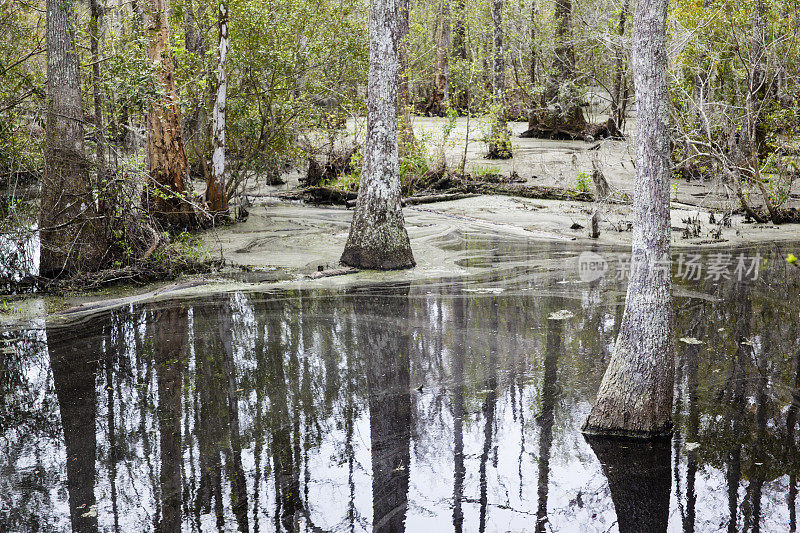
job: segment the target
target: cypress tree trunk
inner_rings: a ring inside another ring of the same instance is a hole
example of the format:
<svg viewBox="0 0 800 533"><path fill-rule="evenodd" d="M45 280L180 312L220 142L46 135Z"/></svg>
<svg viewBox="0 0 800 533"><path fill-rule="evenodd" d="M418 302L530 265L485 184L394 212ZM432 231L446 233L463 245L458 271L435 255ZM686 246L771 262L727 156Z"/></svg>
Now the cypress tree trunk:
<svg viewBox="0 0 800 533"><path fill-rule="evenodd" d="M572 42L571 20L572 4L571 0L556 0L555 5L556 31L556 43L555 54L553 62L557 82L561 83L570 79L574 71L575 62L574 57L574 50Z"/></svg>
<svg viewBox="0 0 800 533"><path fill-rule="evenodd" d="M92 60L92 86L95 120L96 135L95 139L97 156L98 174L98 184L102 187L108 176L107 144L103 112L103 96L100 86L100 59L99 55L100 25L103 9L98 0L90 0L90 45Z"/></svg>
<svg viewBox="0 0 800 533"><path fill-rule="evenodd" d="M227 219L228 213L228 203L225 174L225 132L226 114L227 82L226 61L229 47L228 24L228 8L225 1L220 1L219 6L218 22L219 28L219 60L217 93L213 110L212 137L213 148L212 157L212 171L208 179L206 197L211 212Z"/></svg>
<svg viewBox="0 0 800 533"><path fill-rule="evenodd" d="M155 220L170 228L186 228L194 222L193 209L185 198L186 190L185 181L188 175L188 161L182 133L180 115L177 105L178 99L175 85L173 61L169 41L169 31L167 14L168 0L150 0L150 10L145 15L146 21L145 28L149 32L148 59L159 70L160 80L165 96L161 101L153 101L149 106L147 120L148 133L147 146L149 162L150 186L147 195L148 209Z"/></svg>
<svg viewBox="0 0 800 533"><path fill-rule="evenodd" d="M464 65L467 59L466 36L466 29L464 20L466 7L465 0L455 0L454 10L452 23L453 27L452 34L452 56L457 70L460 74L460 78L464 77ZM457 89L451 97L451 104L461 110L466 110L469 106L469 88L466 86L469 80L459 78L456 82Z"/></svg>
<svg viewBox="0 0 800 533"><path fill-rule="evenodd" d="M668 262L670 249L669 181L671 167L668 122L666 35L667 0L639 0L636 6L633 33L633 71L637 98L638 124L636 140L637 154L637 170L634 203L634 226L631 267L624 315L614 353L602 381L595 404L583 428L584 433L645 438L670 434L672 429L671 412L673 393L673 318L671 273Z"/></svg>
<svg viewBox="0 0 800 533"><path fill-rule="evenodd" d="M400 142L408 146L414 139L413 129L411 123L411 112L410 93L408 71L408 58L407 41L409 33L409 0L398 0L398 38L399 70L399 110L401 118L400 125Z"/></svg>
<svg viewBox="0 0 800 533"><path fill-rule="evenodd" d="M615 64L615 71L610 118L614 121L616 129L620 131L624 128L625 116L627 104L628 89L625 77L624 52L625 49L623 43L626 30L626 26L629 8L629 0L623 0L623 4L619 15L618 30L619 41L616 53Z"/></svg>
<svg viewBox="0 0 800 533"><path fill-rule="evenodd" d="M434 93L432 105L430 111L433 115L444 116L447 112L449 96L449 66L450 30L450 7L449 0L442 0L440 8L439 19L439 26L437 38L437 52L435 68L434 85Z"/></svg>
<svg viewBox="0 0 800 533"><path fill-rule="evenodd" d="M572 0L555 0L555 47L550 79L548 81L541 108L534 108L529 117L529 129L520 136L525 137L556 139L569 139L582 138L587 125L581 104L573 88L569 85L575 79L575 57L572 39Z"/></svg>
<svg viewBox="0 0 800 533"><path fill-rule="evenodd" d="M531 11L531 25L530 29L531 45L531 50L530 79L532 86L536 87L537 81L537 66L538 48L536 44L536 40L537 36L536 31L536 21L538 18L538 5L537 0L532 0ZM535 106L536 102L535 101L531 104Z"/></svg>
<svg viewBox="0 0 800 533"><path fill-rule="evenodd" d="M466 8L466 0L456 0L456 3L453 32L453 47L454 57L463 60L467 60L466 37L466 28L464 19Z"/></svg>
<svg viewBox="0 0 800 533"><path fill-rule="evenodd" d="M98 213L89 176L89 170L84 149L83 113L77 51L75 44L75 13L73 0L47 0L47 87L48 93L46 139L44 153L44 171L41 187L40 239L41 243L39 275L46 277L56 276L63 272L73 273L84 270L95 270L101 266L107 249L104 228Z"/></svg>
<svg viewBox="0 0 800 533"><path fill-rule="evenodd" d="M401 196L398 153L397 105L398 97L398 19L397 0L373 0L371 10L369 71L366 143L364 149L364 158L358 197L347 243L341 258L342 263L349 266L384 270L407 268L415 265L400 203Z"/></svg>
<svg viewBox="0 0 800 533"><path fill-rule="evenodd" d="M492 82L493 92L492 99L491 136L489 146L488 158L506 159L511 157L511 147L505 113L505 63L502 19L503 9L503 0L492 0L491 10L493 25L493 73Z"/></svg>

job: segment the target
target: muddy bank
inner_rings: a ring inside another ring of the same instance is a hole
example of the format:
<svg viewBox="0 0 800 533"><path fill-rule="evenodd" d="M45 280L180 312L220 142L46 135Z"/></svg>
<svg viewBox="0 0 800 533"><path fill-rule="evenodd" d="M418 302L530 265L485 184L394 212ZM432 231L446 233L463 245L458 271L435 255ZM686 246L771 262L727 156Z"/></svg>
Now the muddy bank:
<svg viewBox="0 0 800 533"><path fill-rule="evenodd" d="M253 202L246 221L202 232L200 239L209 257L216 257L226 266L219 272L141 287L117 287L89 293L46 298L30 297L0 305L0 323L74 310L79 314L149 300L186 298L215 292L292 287L332 287L380 282L415 281L478 275L488 272L484 255L506 241L523 241L531 252L527 255L513 258L510 267L524 267L545 272L560 272L565 268L560 254L573 255L592 246L626 254L631 240L632 207L628 202L600 203L600 238L591 240L588 235L589 220L597 204L590 202L543 200L505 196L472 195L457 200L406 206L404 212L417 265L413 270L384 273L366 271L331 277L310 278L314 273L336 269L348 234L352 211L343 206L323 207L275 199L277 193L295 190L301 173L294 171L283 186L251 188L247 193ZM579 141L549 141L513 138L517 148L513 159L500 162L483 159L484 144L477 140L469 143L468 164L473 172L488 164L501 174L515 172L529 184L570 189L578 172L591 172L594 157L599 159L612 189L620 196L632 193L634 180L629 141L603 141L596 150L589 150L593 145ZM800 224L777 225L747 223L742 215L724 216L734 204L722 184L679 181L673 194L677 199L672 204L672 238L674 249L725 249L753 244L800 242ZM420 135L429 135L433 147L443 119L417 119L415 124ZM463 119L447 145L448 163L452 168L459 152L458 135L467 136ZM488 240L490 245L476 248L471 243ZM513 123L512 129L521 131L525 124Z"/></svg>

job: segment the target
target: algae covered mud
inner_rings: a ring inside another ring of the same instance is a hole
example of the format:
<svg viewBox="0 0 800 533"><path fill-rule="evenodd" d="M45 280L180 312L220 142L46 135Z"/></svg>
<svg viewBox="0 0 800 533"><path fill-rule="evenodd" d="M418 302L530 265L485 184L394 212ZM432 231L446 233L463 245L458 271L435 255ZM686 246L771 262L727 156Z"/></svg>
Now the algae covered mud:
<svg viewBox="0 0 800 533"><path fill-rule="evenodd" d="M795 529L800 458L797 426L800 407L800 320L797 302L800 271L784 262L785 248L743 248L730 255L713 252L674 256L676 286L676 430L672 441L649 444L586 441L579 431L606 366L623 310L626 252L590 252L562 243L534 244L522 239L461 235L439 245L463 251L456 262L478 273L436 279L341 283L334 287L235 291L187 299L133 304L71 319L36 319L0 332L0 447L0 531L532 531L786 531Z"/></svg>

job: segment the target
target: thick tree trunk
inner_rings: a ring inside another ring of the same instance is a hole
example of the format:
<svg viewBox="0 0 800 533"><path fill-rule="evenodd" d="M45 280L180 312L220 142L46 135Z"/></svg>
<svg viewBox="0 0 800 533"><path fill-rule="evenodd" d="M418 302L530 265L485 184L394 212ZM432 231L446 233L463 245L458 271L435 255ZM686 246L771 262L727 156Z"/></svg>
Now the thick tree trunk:
<svg viewBox="0 0 800 533"><path fill-rule="evenodd" d="M44 153L44 171L41 187L40 237L41 243L39 274L46 277L56 276L63 272L71 273L99 268L103 263L107 249L104 227L97 210L84 149L83 112L78 65L78 55L75 43L75 13L73 0L48 0L47 5L47 60L48 64L47 83L47 123Z"/></svg>
<svg viewBox="0 0 800 533"><path fill-rule="evenodd" d="M637 169L634 203L634 226L631 267L625 310L614 354L602 381L595 404L583 428L584 433L644 438L670 434L672 430L671 412L674 374L672 284L669 262L670 245L669 180L671 168L668 121L666 35L667 0L639 0L636 7L633 34L633 68L638 110L637 153Z"/></svg>
<svg viewBox="0 0 800 533"><path fill-rule="evenodd" d="M228 9L227 4L224 0L219 3L218 23L219 27L219 57L218 78L216 98L213 110L212 135L213 150L212 155L212 170L207 183L206 199L213 214L227 219L228 213L228 202L225 173L226 142L225 137L227 86L226 60L229 48L228 23Z"/></svg>
<svg viewBox="0 0 800 533"><path fill-rule="evenodd" d="M94 109L95 129L96 127L95 138L97 158L98 186L102 188L106 183L109 176L107 154L107 144L103 112L103 95L100 85L100 59L99 55L100 37L100 25L103 9L98 0L90 0L90 45L92 60L92 86Z"/></svg>
<svg viewBox="0 0 800 533"><path fill-rule="evenodd" d="M555 53L553 63L553 68L555 72L555 78L558 83L570 80L574 72L575 63L571 24L572 14L572 0L556 0L555 5L556 31L556 42Z"/></svg>
<svg viewBox="0 0 800 533"><path fill-rule="evenodd" d="M148 209L155 220L168 227L175 229L191 226L195 220L193 209L187 200L185 181L188 176L188 161L182 133L180 115L177 105L178 99L175 83L173 62L169 41L169 33L167 13L168 0L150 0L150 9L146 14L146 28L149 33L148 59L158 72L165 97L150 104L147 117L148 133L147 145L149 162L150 186L147 195Z"/></svg>
<svg viewBox="0 0 800 533"><path fill-rule="evenodd" d="M373 0L371 11L369 80L368 86L367 129L363 166L358 197L348 239L341 260L347 266L385 270L407 268L415 265L400 203L401 192L399 175L397 115L398 87L398 45L397 0Z"/></svg>
<svg viewBox="0 0 800 533"><path fill-rule="evenodd" d="M505 66L504 43L502 15L503 15L503 0L492 0L491 10L493 25L493 66L492 89L493 87L491 118L491 131L488 158L505 159L510 158L512 149L506 120L505 101Z"/></svg>
<svg viewBox="0 0 800 533"><path fill-rule="evenodd" d="M555 7L556 28L555 33L555 49L550 78L543 96L543 106L532 109L529 119L529 129L520 136L524 137L555 139L575 139L584 137L587 124L580 101L571 85L575 80L575 67L574 48L572 40L572 0L556 0Z"/></svg>
<svg viewBox="0 0 800 533"><path fill-rule="evenodd" d="M433 99L430 111L433 115L442 116L446 114L449 103L449 64L450 32L450 5L449 0L442 0L440 8L437 41L437 51L434 81L434 92Z"/></svg>

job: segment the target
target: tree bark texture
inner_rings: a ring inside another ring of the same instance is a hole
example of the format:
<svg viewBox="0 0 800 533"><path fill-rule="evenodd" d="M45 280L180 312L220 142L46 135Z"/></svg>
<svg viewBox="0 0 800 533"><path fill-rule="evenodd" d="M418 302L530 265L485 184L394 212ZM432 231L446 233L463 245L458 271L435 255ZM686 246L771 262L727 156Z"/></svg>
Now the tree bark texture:
<svg viewBox="0 0 800 533"><path fill-rule="evenodd" d="M555 5L556 31L556 44L553 65L556 75L556 82L561 83L570 79L574 71L575 66L574 51L572 40L571 18L572 12L572 0L556 0Z"/></svg>
<svg viewBox="0 0 800 533"><path fill-rule="evenodd" d="M218 20L219 32L219 58L216 100L213 108L212 139L213 148L212 155L212 170L207 185L206 198L211 212L226 217L228 213L228 202L225 173L226 159L226 141L225 137L227 86L227 79L226 62L229 49L228 20L228 7L226 1L220 1L219 6Z"/></svg>
<svg viewBox="0 0 800 533"><path fill-rule="evenodd" d="M157 69L164 94L163 98L152 102L149 106L147 120L148 134L147 145L149 162L150 182L148 193L148 207L155 220L170 228L182 228L192 225L194 211L185 198L186 189L185 184L188 172L188 161L181 126L180 114L177 106L178 98L175 83L173 62L169 41L169 33L167 13L168 0L150 0L150 9L146 16L146 28L149 33L148 59Z"/></svg>
<svg viewBox="0 0 800 533"><path fill-rule="evenodd" d="M385 270L407 268L415 265L400 203L401 195L398 152L398 123L397 119L398 85L398 18L397 0L373 0L371 10L369 71L367 117L367 132L364 150L364 159L357 201L348 239L341 260L343 264L355 267Z"/></svg>
<svg viewBox="0 0 800 533"><path fill-rule="evenodd" d="M631 269L623 318L614 353L602 381L595 403L583 429L588 434L645 438L670 434L672 429L671 413L674 375L672 283L669 262L670 245L669 180L671 168L668 121L666 35L667 0L638 0L636 8L633 31L633 67L638 115L636 146L637 158Z"/></svg>
<svg viewBox="0 0 800 533"><path fill-rule="evenodd" d="M41 232L40 275L50 277L65 272L71 273L98 269L103 263L107 249L104 226L98 212L90 179L88 162L85 156L83 114L77 51L75 43L75 13L73 0L48 0L47 5L47 121L41 196L40 228Z"/></svg>

